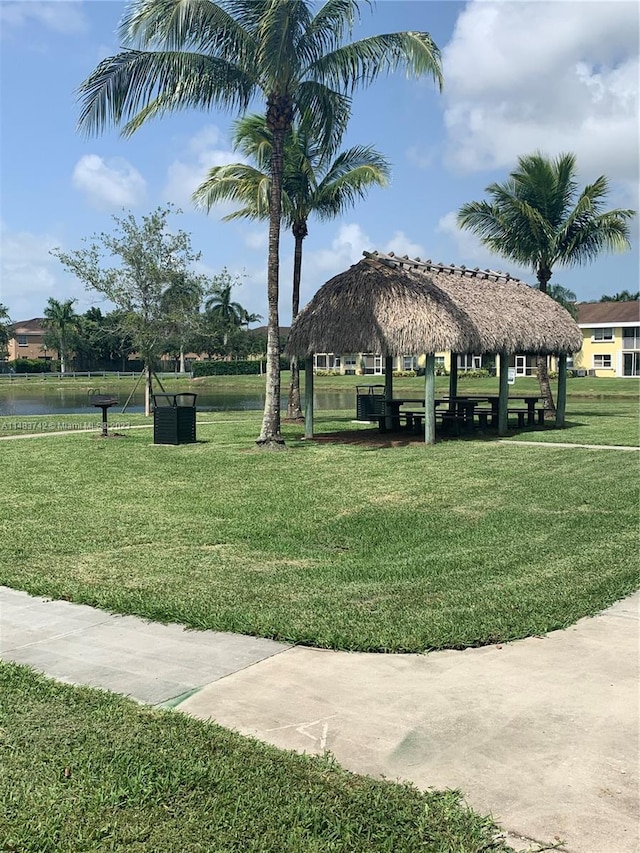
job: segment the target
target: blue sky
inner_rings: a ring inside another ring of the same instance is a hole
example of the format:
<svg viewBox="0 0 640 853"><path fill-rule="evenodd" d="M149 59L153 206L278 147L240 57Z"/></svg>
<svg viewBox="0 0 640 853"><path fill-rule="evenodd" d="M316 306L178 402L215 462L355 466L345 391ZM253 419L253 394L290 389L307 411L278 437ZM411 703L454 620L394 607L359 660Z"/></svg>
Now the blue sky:
<svg viewBox="0 0 640 853"><path fill-rule="evenodd" d="M573 0L430 2L423 0L380 0L371 14L363 3L363 18L354 36L407 29L428 31L444 53L445 92L439 94L430 80L408 80L401 74L382 79L354 98L352 120L343 144L373 144L393 163L390 187L376 190L343 217L330 223L310 222L303 264L302 305L325 281L361 258L363 250L378 250L507 271L533 283L534 275L486 252L470 234L457 230L454 216L461 203L483 198L486 185L505 178L519 156L539 149L553 155L563 151L575 151L582 185L605 173L611 180L610 206L638 208L638 4L632 0L596 2ZM266 225L219 221L228 208L200 214L190 203L190 194L211 166L236 160L230 142L231 114L187 112L153 122L126 141L115 130L87 140L75 131L78 109L73 91L103 57L119 52L115 31L125 4L117 2L45 0L0 1L1 95L0 192L1 254L0 301L8 306L14 321L42 315L48 297L77 299L78 312L100 303L49 254L50 248L80 249L82 238L112 228L112 215L129 209L139 216L170 200L184 209L174 224L191 233L194 247L202 252L201 270L212 275L226 267L243 278L234 296L251 311L266 316ZM552 280L574 290L582 301L638 285L638 219L634 223L633 251L572 270L557 269ZM289 323L292 238L284 233L281 246L281 324Z"/></svg>

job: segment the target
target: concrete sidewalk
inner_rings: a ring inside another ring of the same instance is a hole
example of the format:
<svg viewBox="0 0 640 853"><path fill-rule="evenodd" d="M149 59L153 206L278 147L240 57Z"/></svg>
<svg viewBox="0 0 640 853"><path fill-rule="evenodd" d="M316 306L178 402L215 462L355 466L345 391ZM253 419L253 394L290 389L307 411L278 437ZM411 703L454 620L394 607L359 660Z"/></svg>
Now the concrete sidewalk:
<svg viewBox="0 0 640 853"><path fill-rule="evenodd" d="M576 853L634 853L638 852L639 664L639 592L596 617L544 637L482 648L417 655L380 655L322 651L236 635L185 631L177 625L163 626L63 602L50 602L0 587L1 657L30 665L62 680L116 689L142 701L175 705L188 714L216 722L287 749L311 752L331 751L342 765L353 771L413 781L418 787L459 787L476 810L492 813L511 836L550 844L562 839L562 849Z"/></svg>

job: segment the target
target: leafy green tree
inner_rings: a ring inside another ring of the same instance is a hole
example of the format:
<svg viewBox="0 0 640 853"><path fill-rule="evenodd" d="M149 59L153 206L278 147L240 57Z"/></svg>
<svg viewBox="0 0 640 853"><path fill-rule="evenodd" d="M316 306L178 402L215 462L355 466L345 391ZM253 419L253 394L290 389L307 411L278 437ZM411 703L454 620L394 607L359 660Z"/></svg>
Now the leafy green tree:
<svg viewBox="0 0 640 853"><path fill-rule="evenodd" d="M178 346L179 373L186 373L185 358L185 347L189 337L197 327L200 319L200 307L205 291L203 280L187 276L177 279L175 284L168 288L163 297L167 316L175 319L169 333L177 342Z"/></svg>
<svg viewBox="0 0 640 853"><path fill-rule="evenodd" d="M334 158L317 141L308 121L292 125L285 139L283 157L282 202L282 219L294 236L294 259L292 293L292 321L298 315L302 262L303 241L308 234L308 220L312 214L323 220L337 217L365 196L372 185L385 186L389 176L389 165L383 156L372 147L356 146L343 151ZM219 201L236 201L243 206L224 217L224 221L242 218L265 220L269 218L270 176L269 171L273 147L271 134L264 116L249 115L235 123L234 148L256 164L238 163L211 168L206 181L194 192L194 200L209 210ZM287 417L296 420L302 418L298 363L295 357L291 363L291 373Z"/></svg>
<svg viewBox="0 0 640 853"><path fill-rule="evenodd" d="M257 97L266 104L266 122L272 137L267 296L268 306L267 374L264 415L258 445L281 446L279 401L280 393L278 291L284 141L296 117L307 113L322 147L333 147L343 131L349 115L353 90L371 83L381 75L402 68L414 76L428 75L441 85L441 68L438 48L427 33L403 32L372 36L348 43L360 10L359 0L327 0L317 8L308 0L200 0L136 0L128 7L118 31L125 50L102 61L79 88L82 106L79 124L84 131L99 132L111 125L123 125L123 135L131 135L149 119L180 110L222 107L243 114Z"/></svg>
<svg viewBox="0 0 640 853"><path fill-rule="evenodd" d="M640 300L640 291L632 292L626 289L612 295L603 295L599 301L602 302L619 302L636 301Z"/></svg>
<svg viewBox="0 0 640 853"><path fill-rule="evenodd" d="M0 303L0 358L6 358L8 351L8 343L12 336L12 327L8 309L4 304Z"/></svg>
<svg viewBox="0 0 640 853"><path fill-rule="evenodd" d="M629 248L629 221L636 211L625 209L604 210L609 187L607 177L601 176L578 193L575 158L573 154L566 153L552 159L538 152L519 158L517 167L503 184L493 183L485 189L492 200L467 203L458 212L458 225L475 233L488 248L505 258L521 265L528 266L535 272L540 290L547 293L554 266L572 266L594 261L603 251L622 251ZM555 411L545 358L539 356L537 364L541 392L548 410Z"/></svg>
<svg viewBox="0 0 640 853"><path fill-rule="evenodd" d="M168 219L173 210L170 206L166 208L158 208L139 223L131 213L123 217L113 217L115 224L114 234L93 235L86 248L65 253L56 248L52 252L68 270L78 277L87 287L100 293L120 309L119 320L119 334L130 338L143 363L146 377L145 412L149 415L153 369L173 328L184 319L188 299L181 301L176 294L189 290L198 279L189 266L201 257L192 251L190 236L182 230L169 230ZM105 255L119 259L118 266L105 266Z"/></svg>
<svg viewBox="0 0 640 853"><path fill-rule="evenodd" d="M69 354L70 342L73 333L79 329L79 318L73 307L77 300L73 299L66 300L62 302L50 297L44 311L45 327L54 338L60 362L60 372L65 374L67 359Z"/></svg>

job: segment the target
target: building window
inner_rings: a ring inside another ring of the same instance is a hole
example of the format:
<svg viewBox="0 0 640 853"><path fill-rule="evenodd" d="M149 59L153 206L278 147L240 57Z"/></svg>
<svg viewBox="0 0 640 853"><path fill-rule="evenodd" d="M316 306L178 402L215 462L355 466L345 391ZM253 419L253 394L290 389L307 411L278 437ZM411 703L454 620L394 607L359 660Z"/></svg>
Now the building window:
<svg viewBox="0 0 640 853"><path fill-rule="evenodd" d="M28 346L28 342L27 335L18 335L17 338L18 346L23 347Z"/></svg>
<svg viewBox="0 0 640 853"><path fill-rule="evenodd" d="M611 369L612 365L612 358L611 354L595 354L593 357L593 364L594 368Z"/></svg>
<svg viewBox="0 0 640 853"><path fill-rule="evenodd" d="M417 357L410 355L403 355L402 360L403 367L401 368L405 371L415 370L417 365Z"/></svg>
<svg viewBox="0 0 640 853"><path fill-rule="evenodd" d="M640 350L640 327L632 327L623 329L623 349L628 350Z"/></svg>
<svg viewBox="0 0 640 853"><path fill-rule="evenodd" d="M593 329L592 341L607 341L609 342L614 340L613 327L606 327L604 328L599 328Z"/></svg>
<svg viewBox="0 0 640 853"><path fill-rule="evenodd" d="M443 355L436 355L435 358L435 368L444 369L445 365L445 356Z"/></svg>
<svg viewBox="0 0 640 853"><path fill-rule="evenodd" d="M353 354L343 355L344 359L344 366L346 375L354 375L356 371L357 365L357 360L356 355Z"/></svg>
<svg viewBox="0 0 640 853"><path fill-rule="evenodd" d="M458 357L458 369L462 371L468 371L481 369L482 365L482 358L480 355L466 354L460 354Z"/></svg>
<svg viewBox="0 0 640 853"><path fill-rule="evenodd" d="M623 375L635 377L640 376L640 352L635 352L631 353L623 353Z"/></svg>
<svg viewBox="0 0 640 853"><path fill-rule="evenodd" d="M314 358L315 364L316 369L326 369L327 365L327 354L315 354Z"/></svg>

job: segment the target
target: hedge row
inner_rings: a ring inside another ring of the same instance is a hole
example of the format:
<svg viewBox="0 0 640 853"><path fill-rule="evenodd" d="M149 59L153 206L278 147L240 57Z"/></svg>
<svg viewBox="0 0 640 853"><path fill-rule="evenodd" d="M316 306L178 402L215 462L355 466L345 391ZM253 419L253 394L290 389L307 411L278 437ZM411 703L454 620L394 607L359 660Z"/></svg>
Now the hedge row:
<svg viewBox="0 0 640 853"><path fill-rule="evenodd" d="M51 360L19 358L10 363L10 369L16 373L47 373L59 370L59 362Z"/></svg>
<svg viewBox="0 0 640 853"><path fill-rule="evenodd" d="M213 360L209 361L194 361L191 366L193 377L197 377L217 375L238 375L259 374L265 371L266 367L265 362L260 360L238 360L230 361ZM290 365L288 359L280 358L280 370L288 370Z"/></svg>

